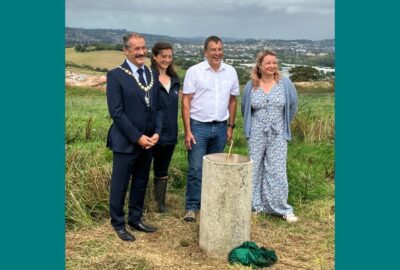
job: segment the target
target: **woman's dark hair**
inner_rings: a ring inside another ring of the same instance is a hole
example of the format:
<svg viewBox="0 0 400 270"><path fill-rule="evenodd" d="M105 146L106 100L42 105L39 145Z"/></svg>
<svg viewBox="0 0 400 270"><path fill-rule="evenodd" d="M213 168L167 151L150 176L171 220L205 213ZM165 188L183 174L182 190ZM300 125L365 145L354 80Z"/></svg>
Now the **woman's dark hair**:
<svg viewBox="0 0 400 270"><path fill-rule="evenodd" d="M158 66L156 62L153 57L154 56L158 56L161 51L163 50L170 49L173 53L173 48L171 44L164 42L157 42L152 48L151 67L156 68L154 69L159 70ZM177 75L176 69L172 61L170 65L168 67L165 73L171 77L176 77Z"/></svg>

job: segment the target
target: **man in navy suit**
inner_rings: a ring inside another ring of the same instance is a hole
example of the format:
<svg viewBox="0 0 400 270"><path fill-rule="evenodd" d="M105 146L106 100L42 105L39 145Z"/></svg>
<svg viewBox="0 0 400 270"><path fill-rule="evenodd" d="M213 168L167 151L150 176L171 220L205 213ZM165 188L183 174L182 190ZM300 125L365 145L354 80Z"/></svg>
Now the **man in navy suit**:
<svg viewBox="0 0 400 270"><path fill-rule="evenodd" d="M143 223L141 219L143 212L144 202L152 159L152 148L158 141L162 126L162 113L163 107L160 102L159 91L159 84L156 73L144 64L147 52L145 40L142 35L134 33L123 37L123 51L126 57L125 63L107 73L107 100L109 112L113 121L108 134L107 145L113 152L113 166L112 171L109 203L111 223L119 238L125 241L134 241L135 237L126 229L125 222L124 203L130 178L132 177L129 196L128 224L130 228L146 232L153 232L157 229Z"/></svg>

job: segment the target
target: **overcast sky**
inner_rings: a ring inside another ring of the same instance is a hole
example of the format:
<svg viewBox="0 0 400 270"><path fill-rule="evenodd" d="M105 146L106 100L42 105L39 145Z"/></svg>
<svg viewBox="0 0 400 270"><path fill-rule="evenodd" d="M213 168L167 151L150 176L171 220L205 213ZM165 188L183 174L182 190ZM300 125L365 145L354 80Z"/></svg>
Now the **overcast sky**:
<svg viewBox="0 0 400 270"><path fill-rule="evenodd" d="M89 28L126 29L126 30L144 33L166 35L180 37L206 37L210 35L216 35L224 37L243 38L292 39L309 39L316 40L330 38L334 38L334 0L188 0L79 0L66 0L66 26L70 27Z"/></svg>

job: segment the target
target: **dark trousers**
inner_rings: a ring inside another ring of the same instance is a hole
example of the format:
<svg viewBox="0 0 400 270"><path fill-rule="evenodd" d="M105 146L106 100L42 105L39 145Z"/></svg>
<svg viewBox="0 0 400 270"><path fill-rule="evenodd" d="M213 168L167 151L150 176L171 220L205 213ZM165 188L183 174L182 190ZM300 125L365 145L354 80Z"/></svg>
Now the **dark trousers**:
<svg viewBox="0 0 400 270"><path fill-rule="evenodd" d="M154 172L154 176L158 178L164 177L168 176L168 171L169 167L175 147L175 144L162 146L158 144L153 148L154 161L153 166Z"/></svg>
<svg viewBox="0 0 400 270"><path fill-rule="evenodd" d="M151 168L152 150L138 150L131 154L113 152L113 167L111 181L109 206L110 210L111 224L116 229L125 228L124 205L126 194L131 176L132 178L129 195L128 219L128 223L140 223L143 212L144 202L149 176L150 166Z"/></svg>

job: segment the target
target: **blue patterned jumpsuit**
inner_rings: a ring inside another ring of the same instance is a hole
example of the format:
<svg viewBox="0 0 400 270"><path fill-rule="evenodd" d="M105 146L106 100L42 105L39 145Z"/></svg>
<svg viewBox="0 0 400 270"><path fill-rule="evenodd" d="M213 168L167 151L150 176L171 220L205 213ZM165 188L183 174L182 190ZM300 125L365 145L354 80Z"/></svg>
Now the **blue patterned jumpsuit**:
<svg viewBox="0 0 400 270"><path fill-rule="evenodd" d="M285 215L293 213L293 208L287 203L288 193L288 186L286 169L287 151L287 141L283 138L284 122L284 114L285 96L282 81L274 85L267 94L260 88L251 92L251 104L252 112L250 137L248 141L249 145L249 153L254 163L253 172L253 193L252 204L255 211L278 215Z"/></svg>

